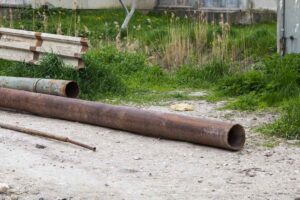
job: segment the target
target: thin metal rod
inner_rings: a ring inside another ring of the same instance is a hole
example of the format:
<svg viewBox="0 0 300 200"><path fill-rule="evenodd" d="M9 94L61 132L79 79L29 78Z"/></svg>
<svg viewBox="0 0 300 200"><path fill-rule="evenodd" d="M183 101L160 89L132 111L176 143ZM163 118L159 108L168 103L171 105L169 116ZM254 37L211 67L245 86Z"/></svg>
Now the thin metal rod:
<svg viewBox="0 0 300 200"><path fill-rule="evenodd" d="M14 125L5 124L0 122L0 128L1 128L18 132L34 136L36 136L51 139L67 143L69 143L88 149L94 151L96 151L96 147L94 147L78 142L67 137L59 136L42 132L40 131L35 130L21 127Z"/></svg>
<svg viewBox="0 0 300 200"><path fill-rule="evenodd" d="M126 15L129 14L129 10L128 9L125 5L123 1L124 0L119 0L120 3L125 10Z"/></svg>

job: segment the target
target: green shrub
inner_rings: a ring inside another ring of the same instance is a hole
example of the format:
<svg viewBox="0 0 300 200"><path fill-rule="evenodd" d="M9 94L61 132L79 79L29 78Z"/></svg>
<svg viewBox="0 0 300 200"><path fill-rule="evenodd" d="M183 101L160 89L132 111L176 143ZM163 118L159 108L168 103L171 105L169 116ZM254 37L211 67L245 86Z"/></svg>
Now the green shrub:
<svg viewBox="0 0 300 200"><path fill-rule="evenodd" d="M119 76L113 73L113 71L106 66L101 63L97 62L90 54L84 57L86 68L79 71L73 69L65 66L63 62L56 55L50 54L43 58L38 66L22 63L16 63L11 67L6 69L5 75L12 76L21 77L44 78L53 79L74 80L78 82L80 86L81 90L81 98L85 99L96 100L103 97L111 95L123 95L126 91L126 87Z"/></svg>
<svg viewBox="0 0 300 200"><path fill-rule="evenodd" d="M206 86L210 83L211 84L213 84L225 76L229 74L229 68L230 68L228 64L218 60L214 60L214 61L206 65L198 67L186 66L181 67L176 73L176 78L179 84L194 88L200 88Z"/></svg>
<svg viewBox="0 0 300 200"><path fill-rule="evenodd" d="M255 94L256 101L260 101L262 105L263 104L270 106L280 106L280 103L292 98L298 95L300 91L300 55L288 55L285 57L281 57L276 55L264 59L260 68L250 70L245 72L235 73L228 76L218 83L217 89L225 96L236 96L251 95ZM251 105L253 102L249 102L249 109ZM248 101L243 101L244 104ZM241 107L248 107L244 105Z"/></svg>
<svg viewBox="0 0 300 200"><path fill-rule="evenodd" d="M245 95L251 93L258 93L263 92L265 88L267 83L267 79L266 81L263 72L259 71L250 71L244 73L232 75L232 76L225 77L222 81L219 86L219 90L223 92L226 95L232 96L236 96Z"/></svg>
<svg viewBox="0 0 300 200"><path fill-rule="evenodd" d="M262 109L266 107L266 105L262 102L260 98L257 94L253 93L251 93L249 94L237 97L238 98L234 101L227 104L224 108L229 109L237 110L250 111L254 111L258 109Z"/></svg>
<svg viewBox="0 0 300 200"><path fill-rule="evenodd" d="M267 91L270 93L276 93L280 94L283 98L283 99L288 98L295 96L299 93L300 67L300 55L288 55L284 57L274 56L270 57L264 60L265 68L266 79L268 80Z"/></svg>

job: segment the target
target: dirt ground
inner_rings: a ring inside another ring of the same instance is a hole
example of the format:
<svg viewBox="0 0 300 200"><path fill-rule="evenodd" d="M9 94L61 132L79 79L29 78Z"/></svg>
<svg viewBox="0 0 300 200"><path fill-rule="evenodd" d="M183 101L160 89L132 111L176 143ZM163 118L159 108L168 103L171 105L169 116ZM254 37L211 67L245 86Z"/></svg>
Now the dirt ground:
<svg viewBox="0 0 300 200"><path fill-rule="evenodd" d="M99 150L95 153L76 146L34 137L7 130L0 129L0 183L5 183L10 186L9 193L0 195L0 199L39 200L56 200L61 199L86 200L133 200L163 200L248 199L294 200L300 197L300 148L296 141L275 140L253 133L252 128L275 119L275 115L268 113L247 113L232 111L221 111L216 109L222 106L222 102L215 104L204 101L189 102L195 107L195 111L179 113L183 114L222 120L239 122L247 128L247 143L244 150L240 152L234 152L180 142L170 141L140 136L124 132L99 127L23 114L0 111L0 118L2 122L65 136L96 146ZM174 112L170 110L169 105L163 106L152 106L142 108L159 111ZM36 144L45 146L45 149L37 148ZM265 147L274 145L275 142L275 147Z"/></svg>

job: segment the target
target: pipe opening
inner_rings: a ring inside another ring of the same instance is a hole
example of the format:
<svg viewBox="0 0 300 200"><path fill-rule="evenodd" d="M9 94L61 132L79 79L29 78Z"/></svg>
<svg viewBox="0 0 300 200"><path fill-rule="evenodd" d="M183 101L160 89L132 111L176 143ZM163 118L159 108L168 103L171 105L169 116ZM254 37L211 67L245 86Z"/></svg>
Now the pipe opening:
<svg viewBox="0 0 300 200"><path fill-rule="evenodd" d="M234 125L230 130L228 134L228 143L233 150L241 150L243 147L245 143L246 138L245 136L245 132L244 128L240 125Z"/></svg>
<svg viewBox="0 0 300 200"><path fill-rule="evenodd" d="M77 83L73 81L69 82L66 86L66 90L65 92L67 97L72 98L77 98L79 95L80 89Z"/></svg>

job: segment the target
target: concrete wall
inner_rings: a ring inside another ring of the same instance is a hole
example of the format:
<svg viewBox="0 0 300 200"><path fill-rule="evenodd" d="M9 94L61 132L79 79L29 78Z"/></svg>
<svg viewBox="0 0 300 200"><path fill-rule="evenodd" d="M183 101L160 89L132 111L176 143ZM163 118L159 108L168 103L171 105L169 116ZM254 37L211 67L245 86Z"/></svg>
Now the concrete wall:
<svg viewBox="0 0 300 200"><path fill-rule="evenodd" d="M258 10L268 10L277 11L277 0L250 0L250 4L251 8Z"/></svg>
<svg viewBox="0 0 300 200"><path fill-rule="evenodd" d="M278 24L278 51L282 54L296 53L300 53L300 1L298 0L285 0L285 9L284 7L283 0L279 1Z"/></svg>
<svg viewBox="0 0 300 200"><path fill-rule="evenodd" d="M0 7L3 6L19 6L30 5L30 0L0 0Z"/></svg>
<svg viewBox="0 0 300 200"><path fill-rule="evenodd" d="M33 7L38 7L41 5L49 5L55 7L60 7L70 9L78 8L81 9L102 9L107 8L120 7L120 5L119 0L31 0L32 2ZM138 0L138 8L141 9L152 9L154 8L156 4L156 0ZM125 0L126 4L130 5L131 0Z"/></svg>
<svg viewBox="0 0 300 200"><path fill-rule="evenodd" d="M221 9L219 8L224 8L229 10L233 8L234 9L239 8L237 9L246 10L250 9L259 10L269 10L276 11L277 9L277 0L238 0L239 4L239 7L235 7L235 1L229 0L158 0L159 4L158 5L162 7L179 8L181 5L183 10L184 6L190 6L191 8L195 8L198 6L199 8L208 9L206 8L213 10L214 8Z"/></svg>
<svg viewBox="0 0 300 200"><path fill-rule="evenodd" d="M116 7L120 7L119 0L0 0L0 5L27 5L31 3L33 7L38 7L46 4L55 7L61 7L71 9L77 8L82 9L100 9ZM245 10L250 8L258 10L262 10L266 9L276 11L277 7L277 0L240 0L240 9ZM152 9L155 7L158 0L138 0L138 9ZM130 4L131 0L124 0L128 6ZM185 0L181 2L186 2ZM172 2L174 1L169 1Z"/></svg>

